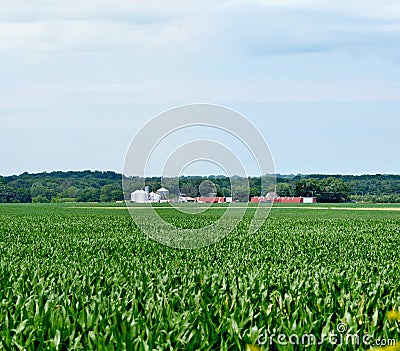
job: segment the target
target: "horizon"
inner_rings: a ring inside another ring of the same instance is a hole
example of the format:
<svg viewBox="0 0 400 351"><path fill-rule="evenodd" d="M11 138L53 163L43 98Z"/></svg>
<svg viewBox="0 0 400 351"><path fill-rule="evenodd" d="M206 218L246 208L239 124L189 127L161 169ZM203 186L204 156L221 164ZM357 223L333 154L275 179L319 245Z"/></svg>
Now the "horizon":
<svg viewBox="0 0 400 351"><path fill-rule="evenodd" d="M294 176L292 177L301 176L356 176L400 176L400 173L361 173L357 174L341 173L275 173L271 175L280 176ZM60 173L77 172L75 173L88 171L93 172L100 172L104 173L109 172L113 172L121 176L123 173L119 171L108 169L109 170L93 169L72 169L70 170L47 170L36 172L25 171L21 173L8 175L0 174L0 177L5 177L20 176L25 174L29 175L44 174L48 174L62 172ZM222 174L192 174L188 175L181 175L178 177L225 177L229 178L230 177ZM146 175L145 179L146 178L158 178L164 176L160 175ZM248 177L252 177L256 178L261 176L258 175L248 175ZM135 175L131 177L141 177ZM237 174L232 176L238 176ZM164 177L165 178L171 178L169 177Z"/></svg>

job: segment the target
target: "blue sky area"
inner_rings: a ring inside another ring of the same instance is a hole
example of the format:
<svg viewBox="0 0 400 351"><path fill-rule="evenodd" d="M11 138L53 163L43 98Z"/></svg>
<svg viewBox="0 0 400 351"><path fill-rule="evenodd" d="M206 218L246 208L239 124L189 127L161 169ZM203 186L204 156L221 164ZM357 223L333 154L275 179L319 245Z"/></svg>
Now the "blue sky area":
<svg viewBox="0 0 400 351"><path fill-rule="evenodd" d="M0 174L5 175L39 171L93 169L122 171L125 154L132 138L145 123L164 110L179 105L200 102L219 104L235 109L254 123L269 143L278 173L342 173L351 174L374 173L400 173L400 4L397 0L365 1L263 0L210 1L127 1L83 0L57 1L43 0L36 2L20 0L3 6L0 16ZM190 171L204 174L213 173L204 163ZM185 138L196 139L202 131L189 130Z"/></svg>

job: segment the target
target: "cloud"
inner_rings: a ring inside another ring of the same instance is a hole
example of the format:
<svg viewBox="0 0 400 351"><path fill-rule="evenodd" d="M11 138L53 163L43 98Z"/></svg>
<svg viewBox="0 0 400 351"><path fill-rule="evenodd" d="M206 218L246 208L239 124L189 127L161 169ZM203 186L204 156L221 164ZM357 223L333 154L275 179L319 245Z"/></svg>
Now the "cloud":
<svg viewBox="0 0 400 351"><path fill-rule="evenodd" d="M200 3L196 1L137 1L117 0L112 2L100 0L58 2L41 0L39 5L26 1L21 1L5 6L0 16L0 50L8 50L36 52L100 50L150 51L155 50L179 51L183 55L194 52L222 54L236 52L252 55L284 55L326 52L341 50L352 53L363 53L379 51L393 55L393 40L400 40L400 6L393 0L384 0L377 6L373 0L351 2L340 0L330 3L319 0L251 0L207 1Z"/></svg>
<svg viewBox="0 0 400 351"><path fill-rule="evenodd" d="M3 79L0 100L1 106L36 105L95 105L104 102L149 102L153 101L174 102L206 101L221 102L239 101L248 102L285 101L399 99L398 90L392 88L398 76L385 63L387 58L396 63L400 56L397 46L400 34L399 7L394 1L383 0L378 8L373 0L347 2L343 0L336 0L334 4L319 0L274 0L184 1L128 1L82 0L60 1L42 0L38 3L23 0L6 5L0 15L0 73ZM366 82L373 88L364 89Z"/></svg>
<svg viewBox="0 0 400 351"><path fill-rule="evenodd" d="M108 17L114 17L117 15L124 17L129 14L133 15L137 18L146 17L157 18L160 13L165 13L166 6L163 8L161 3L151 12L149 6L142 6L146 3L139 1L126 1L116 0L112 3L102 0L97 1L89 0L81 1L77 0L61 1L56 2L49 0L40 0L33 3L30 1L22 0L3 7L0 17L3 21L34 21L50 19L74 19Z"/></svg>
<svg viewBox="0 0 400 351"><path fill-rule="evenodd" d="M341 12L337 9L330 11L329 6L305 6L306 4L291 7L279 6L265 6L246 7L239 13L232 14L224 24L224 32L234 34L227 37L227 43L232 51L240 52L250 55L285 55L343 51L351 54L364 55L378 54L398 57L399 53L395 42L400 40L400 15L397 19L390 16L389 11L381 11L379 15L368 15L369 12L364 9L364 15L356 14L355 9L340 5L340 0L336 3ZM308 3L319 4L321 2L313 2Z"/></svg>
<svg viewBox="0 0 400 351"><path fill-rule="evenodd" d="M176 1L169 2L153 1L130 1L118 0L111 2L103 0L95 1L91 0L81 1L73 0L66 2L56 2L48 0L43 0L33 5L30 1L21 1L5 6L0 14L0 50L6 50L42 52L69 50L105 50L118 48L128 50L132 48L138 51L149 49L187 49L199 35L206 31L208 27L201 24L200 18L205 10L193 1L187 1L183 3Z"/></svg>
<svg viewBox="0 0 400 351"><path fill-rule="evenodd" d="M186 48L190 47L193 36L197 35L192 31L181 30L182 23L171 23L146 25L121 22L107 22L96 20L43 20L45 21L14 23L0 23L0 50L6 50L42 52L63 51L69 50L74 51L78 50L82 51L120 49L131 50L165 50Z"/></svg>

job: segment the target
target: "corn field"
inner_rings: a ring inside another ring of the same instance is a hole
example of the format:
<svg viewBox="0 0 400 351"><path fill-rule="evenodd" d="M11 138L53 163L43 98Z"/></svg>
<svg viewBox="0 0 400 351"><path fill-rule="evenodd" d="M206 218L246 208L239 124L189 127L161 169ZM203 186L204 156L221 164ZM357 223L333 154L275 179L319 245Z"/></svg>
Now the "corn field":
<svg viewBox="0 0 400 351"><path fill-rule="evenodd" d="M163 246L142 234L125 209L108 209L37 204L33 205L0 205L0 349L9 350L247 350L367 350L381 340L400 340L400 322L387 317L388 312L400 310L400 212L378 212L313 211L298 209L273 209L267 221L254 235L246 231L251 217L251 208L233 232L214 245L196 250L181 250ZM324 344L279 343L277 336L294 334L301 336L313 334ZM344 338L348 335L369 335L368 343L333 343L322 339L331 333ZM171 222L188 226L188 220L183 215L164 209L163 216L169 216ZM196 217L206 223L220 216L218 207ZM344 328L339 334L338 325Z"/></svg>

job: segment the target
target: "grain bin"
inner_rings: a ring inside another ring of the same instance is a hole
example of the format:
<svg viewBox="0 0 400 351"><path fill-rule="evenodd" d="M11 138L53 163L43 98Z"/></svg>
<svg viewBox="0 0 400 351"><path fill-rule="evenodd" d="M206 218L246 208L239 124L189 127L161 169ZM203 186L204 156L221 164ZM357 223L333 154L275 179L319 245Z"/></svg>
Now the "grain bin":
<svg viewBox="0 0 400 351"><path fill-rule="evenodd" d="M132 193L131 194L131 202L139 203L143 203L148 202L148 195L145 191L141 190L137 190Z"/></svg>
<svg viewBox="0 0 400 351"><path fill-rule="evenodd" d="M160 195L161 200L167 200L169 197L169 190L165 188L163 188L163 187L159 189L155 192L159 195Z"/></svg>
<svg viewBox="0 0 400 351"><path fill-rule="evenodd" d="M140 190L137 190L131 193L131 202L135 202L136 200L136 193Z"/></svg>
<svg viewBox="0 0 400 351"><path fill-rule="evenodd" d="M148 202L148 194L147 192L142 190L138 190L135 196L135 202L138 203L143 203Z"/></svg>

